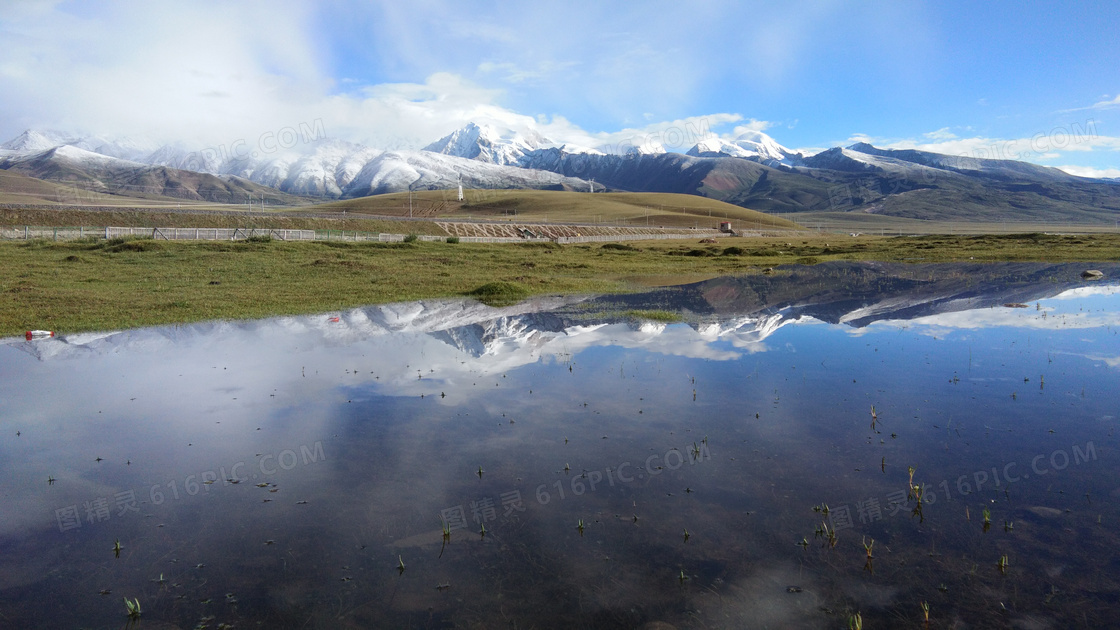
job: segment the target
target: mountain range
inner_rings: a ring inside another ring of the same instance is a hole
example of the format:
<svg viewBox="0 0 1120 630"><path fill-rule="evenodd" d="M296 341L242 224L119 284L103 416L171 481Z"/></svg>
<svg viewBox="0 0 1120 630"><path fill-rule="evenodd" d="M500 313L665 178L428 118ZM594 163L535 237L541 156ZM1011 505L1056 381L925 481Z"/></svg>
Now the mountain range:
<svg viewBox="0 0 1120 630"><path fill-rule="evenodd" d="M1019 161L952 156L923 151L882 149L866 143L831 148L809 156L792 151L761 131L747 131L730 140L709 134L683 153L669 152L653 138L635 145L586 147L557 142L531 130L519 131L471 123L416 151L386 151L332 138L292 134L293 142L235 146L195 150L130 138L81 137L57 132L29 130L0 146L0 169L107 193L162 196L240 204L249 196L276 204L308 203L320 199L352 198L418 189L478 188L660 192L695 194L766 212L860 213L919 219L995 221L1068 221L1113 224L1120 216L1120 181L1077 177L1060 170Z"/></svg>

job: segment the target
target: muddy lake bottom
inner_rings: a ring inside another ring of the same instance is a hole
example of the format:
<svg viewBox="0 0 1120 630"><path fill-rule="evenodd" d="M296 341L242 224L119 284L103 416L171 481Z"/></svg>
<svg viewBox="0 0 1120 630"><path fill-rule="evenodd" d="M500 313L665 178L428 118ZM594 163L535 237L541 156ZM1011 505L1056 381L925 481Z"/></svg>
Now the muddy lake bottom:
<svg viewBox="0 0 1120 630"><path fill-rule="evenodd" d="M953 265L790 268L770 277L720 279L633 296L545 298L498 310L467 300L436 300L298 317L131 330L0 344L0 627L25 628L668 628L839 628L858 612L866 628L919 628L928 627L1105 628L1120 614L1120 470L1115 425L1120 343L1120 286L1109 280L1083 282L1072 264L974 268ZM680 313L680 323L642 320L642 310ZM129 620L124 598L141 603L140 621Z"/></svg>

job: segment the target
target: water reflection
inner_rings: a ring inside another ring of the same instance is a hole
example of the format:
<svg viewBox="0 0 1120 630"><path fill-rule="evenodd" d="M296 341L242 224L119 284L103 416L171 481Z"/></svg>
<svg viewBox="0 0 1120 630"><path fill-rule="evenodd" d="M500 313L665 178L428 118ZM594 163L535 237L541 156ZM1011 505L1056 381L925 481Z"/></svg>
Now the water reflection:
<svg viewBox="0 0 1120 630"><path fill-rule="evenodd" d="M0 521L0 613L18 627L120 627L127 621L121 597L140 598L146 625L304 627L443 626L636 627L657 621L681 627L836 627L853 611L878 624L920 627L922 600L938 624L1105 623L1117 608L1114 563L1116 508L1114 409L1120 299L1116 284L1085 283L1074 265L928 266L834 264L780 270L773 276L726 278L638 295L542 300L501 310L463 301L431 301L298 318L157 328L0 346L0 467L5 505ZM639 312L668 309L682 314L683 323L643 322ZM910 466L924 495L919 518L907 494ZM867 571L864 541L875 539L873 572Z"/></svg>

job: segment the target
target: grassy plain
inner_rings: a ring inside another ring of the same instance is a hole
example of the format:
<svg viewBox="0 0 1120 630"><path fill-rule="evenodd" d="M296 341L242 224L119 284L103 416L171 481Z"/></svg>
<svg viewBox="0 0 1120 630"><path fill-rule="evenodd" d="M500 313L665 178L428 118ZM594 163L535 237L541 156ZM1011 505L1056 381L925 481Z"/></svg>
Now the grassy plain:
<svg viewBox="0 0 1120 630"><path fill-rule="evenodd" d="M558 222L592 224L600 223L676 227L717 227L721 220L730 220L737 229L791 229L797 226L784 219L720 201L694 195L663 193L595 193L564 191L515 190L479 190L464 190L465 201L459 202L455 190L420 191L412 193L411 212L413 217L448 219L506 219L521 222ZM302 211L320 212L324 211L396 216L409 216L409 193L393 193L311 206Z"/></svg>
<svg viewBox="0 0 1120 630"><path fill-rule="evenodd" d="M133 240L0 242L0 336L19 334L28 329L51 329L66 333L218 319L236 319L329 311L377 303L474 294L485 301L503 304L533 295L620 292L723 275L760 273L766 268L783 264L814 264L828 260L951 261L1120 261L1120 235L1055 236L1035 233L994 236L853 237L831 234L776 238L725 238L713 245L689 240L567 245L548 243L505 244L288 242L180 242Z"/></svg>

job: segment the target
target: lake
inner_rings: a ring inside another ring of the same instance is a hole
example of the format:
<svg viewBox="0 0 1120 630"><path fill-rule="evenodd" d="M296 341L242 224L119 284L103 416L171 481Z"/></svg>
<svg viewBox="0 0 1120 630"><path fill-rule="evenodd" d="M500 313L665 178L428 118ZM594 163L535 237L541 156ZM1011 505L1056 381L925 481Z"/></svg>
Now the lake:
<svg viewBox="0 0 1120 630"><path fill-rule="evenodd" d="M435 300L314 315L3 341L0 356L0 626L16 628L118 628L131 625L123 599L139 600L142 628L575 628L837 628L858 613L866 627L922 628L927 611L933 627L1108 627L1120 613L1120 465L1116 434L1120 364L1120 265L1100 265L1104 280L1082 280L1083 265L1010 264L936 265L829 263L622 295L542 298L500 309L465 300Z"/></svg>

